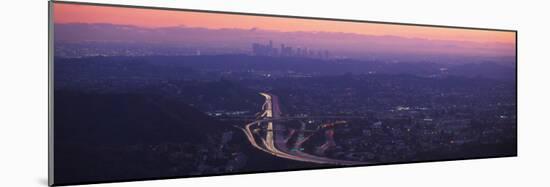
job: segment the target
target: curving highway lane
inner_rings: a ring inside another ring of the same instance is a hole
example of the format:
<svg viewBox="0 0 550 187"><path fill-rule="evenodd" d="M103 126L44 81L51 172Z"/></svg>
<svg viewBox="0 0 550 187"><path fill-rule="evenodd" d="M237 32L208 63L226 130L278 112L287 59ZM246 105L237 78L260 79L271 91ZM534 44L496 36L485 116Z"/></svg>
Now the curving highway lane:
<svg viewBox="0 0 550 187"><path fill-rule="evenodd" d="M259 119L250 123L246 124L243 130L252 146L260 150L278 157L300 161L317 163L321 164L344 165L365 165L371 163L365 162L353 161L333 159L329 158L312 155L299 150L289 151L287 144L287 138L285 138L284 131L285 127L276 122L279 120L284 119L281 115L281 110L280 110L278 97L272 94L266 93L259 93L266 98L262 107L262 111ZM259 126L267 122L267 132L265 137L260 136L259 134L255 135L251 129L254 126Z"/></svg>

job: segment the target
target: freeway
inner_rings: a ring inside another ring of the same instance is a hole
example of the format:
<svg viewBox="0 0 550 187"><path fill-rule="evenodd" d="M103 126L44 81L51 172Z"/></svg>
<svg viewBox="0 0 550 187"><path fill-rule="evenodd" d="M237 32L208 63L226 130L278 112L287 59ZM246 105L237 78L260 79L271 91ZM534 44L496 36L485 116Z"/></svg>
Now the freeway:
<svg viewBox="0 0 550 187"><path fill-rule="evenodd" d="M278 97L272 94L266 93L260 93L265 99L259 119L250 123L246 124L243 130L252 146L260 150L278 157L300 161L317 163L322 164L345 165L363 165L370 164L367 162L351 161L334 159L312 155L304 152L299 149L292 150L291 152L287 146L287 142L289 138L284 136L285 127L278 122L286 118L281 116L281 112ZM264 138L259 134L255 134L252 129L255 126L259 127L267 122L267 132ZM301 145L304 142L300 142Z"/></svg>

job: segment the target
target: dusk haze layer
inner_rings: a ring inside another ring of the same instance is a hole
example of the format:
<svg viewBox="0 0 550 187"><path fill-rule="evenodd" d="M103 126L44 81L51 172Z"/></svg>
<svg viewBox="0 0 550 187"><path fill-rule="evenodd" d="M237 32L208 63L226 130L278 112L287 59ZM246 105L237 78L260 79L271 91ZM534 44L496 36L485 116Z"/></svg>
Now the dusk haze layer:
<svg viewBox="0 0 550 187"><path fill-rule="evenodd" d="M178 27L216 29L223 29L262 30L289 33L334 33L342 35L362 35L368 37L396 37L403 38L406 42L398 41L394 43L385 43L371 51L382 50L387 45L388 50L403 50L407 53L407 48L415 45L415 41L421 44L428 43L437 43L437 46L429 47L422 49L433 54L452 54L492 56L508 56L515 51L515 32L434 27L356 22L348 22L324 20L301 19L261 16L254 16L230 14L216 14L200 12L130 8L66 4L55 4L54 21L57 24L84 23L91 24L108 24L140 27L146 29L157 29ZM344 50L342 45L351 46L356 39L339 39L336 42L334 37L322 43ZM357 48L372 48L373 46L358 46L350 51L357 50ZM324 40L324 38L317 36L314 40ZM315 42L309 42L313 45L322 45ZM408 43L405 47L403 43ZM361 44L367 45L371 43Z"/></svg>

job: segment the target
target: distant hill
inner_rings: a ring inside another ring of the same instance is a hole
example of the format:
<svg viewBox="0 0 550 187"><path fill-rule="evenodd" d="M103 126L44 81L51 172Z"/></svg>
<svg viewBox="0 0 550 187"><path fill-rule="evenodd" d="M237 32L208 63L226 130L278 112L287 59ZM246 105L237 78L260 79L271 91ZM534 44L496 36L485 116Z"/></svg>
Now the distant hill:
<svg viewBox="0 0 550 187"><path fill-rule="evenodd" d="M54 136L55 180L60 184L76 181L99 181L130 178L141 178L187 174L195 170L195 161L199 155L199 150L215 147L222 132L232 127L225 126L184 103L168 100L158 96L130 94L87 94L72 92L59 92L55 92ZM170 168L177 168L180 172L173 172ZM182 151L181 155L169 156Z"/></svg>
<svg viewBox="0 0 550 187"><path fill-rule="evenodd" d="M159 56L137 57L93 57L78 59L70 59L58 58L55 63L56 78L64 78L68 79L79 78L101 79L112 77L116 77L129 79L137 77L152 80L161 79L165 80L186 79L216 80L223 76L220 72L225 72L252 74L248 70L271 72L277 71L284 72L291 71L310 74L331 75L339 75L347 73L362 74L407 74L421 76L437 76L448 75L464 77L482 77L501 80L515 80L515 66L513 66L490 62L454 64L443 64L431 62L423 62L411 63L403 62L391 63L380 61L358 60L325 60L305 58L285 57L273 57L238 55L204 55L202 56ZM218 73L204 74L199 72L204 71L212 72L214 69Z"/></svg>

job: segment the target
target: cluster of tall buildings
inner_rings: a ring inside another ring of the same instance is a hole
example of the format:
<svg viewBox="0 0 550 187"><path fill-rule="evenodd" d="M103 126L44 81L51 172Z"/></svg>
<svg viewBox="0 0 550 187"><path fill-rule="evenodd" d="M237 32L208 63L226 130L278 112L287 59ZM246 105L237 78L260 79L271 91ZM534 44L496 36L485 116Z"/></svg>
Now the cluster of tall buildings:
<svg viewBox="0 0 550 187"><path fill-rule="evenodd" d="M287 57L304 57L315 58L326 59L330 58L328 50L314 50L306 48L294 48L290 46L286 46L285 44L280 44L279 48L275 47L271 39L268 44L252 43L252 54L255 56L264 56Z"/></svg>

